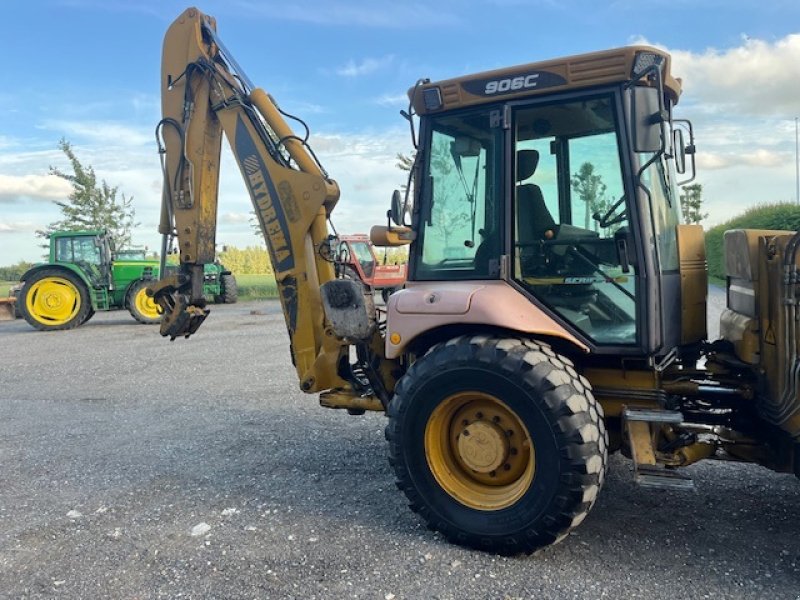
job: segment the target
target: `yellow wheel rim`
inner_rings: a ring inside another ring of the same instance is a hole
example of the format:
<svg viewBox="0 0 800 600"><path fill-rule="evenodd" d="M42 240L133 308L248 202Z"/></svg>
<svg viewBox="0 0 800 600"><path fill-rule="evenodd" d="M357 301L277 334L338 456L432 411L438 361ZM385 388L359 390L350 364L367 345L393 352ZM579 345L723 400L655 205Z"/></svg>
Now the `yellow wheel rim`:
<svg viewBox="0 0 800 600"><path fill-rule="evenodd" d="M25 300L28 313L37 321L46 325L57 326L66 324L77 316L81 308L81 296L77 287L67 279L59 277L46 277L32 284Z"/></svg>
<svg viewBox="0 0 800 600"><path fill-rule="evenodd" d="M480 510L498 510L511 506L523 496L532 483L535 470L535 450L528 431L516 413L500 400L490 395L479 392L460 392L445 399L432 413L426 426L424 441L427 464L440 486L452 497L466 506Z"/></svg>
<svg viewBox="0 0 800 600"><path fill-rule="evenodd" d="M159 319L160 314L158 306L153 299L146 294L146 288L142 287L134 296L134 304L138 312L145 317L149 319Z"/></svg>

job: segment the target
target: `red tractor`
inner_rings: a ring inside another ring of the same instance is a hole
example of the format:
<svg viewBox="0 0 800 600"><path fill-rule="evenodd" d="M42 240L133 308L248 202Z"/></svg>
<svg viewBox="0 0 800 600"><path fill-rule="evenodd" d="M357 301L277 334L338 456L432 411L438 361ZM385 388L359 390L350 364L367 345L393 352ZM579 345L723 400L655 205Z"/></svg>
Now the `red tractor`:
<svg viewBox="0 0 800 600"><path fill-rule="evenodd" d="M380 291L385 302L394 291L399 289L405 284L407 271L407 264L379 264L372 244L368 235L363 234L340 235L334 243L336 262L345 278L361 281L365 287Z"/></svg>

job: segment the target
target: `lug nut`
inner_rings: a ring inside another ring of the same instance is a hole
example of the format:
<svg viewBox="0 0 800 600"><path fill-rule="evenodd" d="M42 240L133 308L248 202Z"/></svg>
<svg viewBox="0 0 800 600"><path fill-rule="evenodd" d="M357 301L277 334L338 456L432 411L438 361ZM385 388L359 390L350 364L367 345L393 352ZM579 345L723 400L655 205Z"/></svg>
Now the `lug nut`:
<svg viewBox="0 0 800 600"><path fill-rule="evenodd" d="M494 416L492 419L493 423L499 423L500 421L500 417L498 416Z"/></svg>
<svg viewBox="0 0 800 600"><path fill-rule="evenodd" d="M476 416L478 419L482 419L483 418L483 414L482 412L478 412L477 411Z"/></svg>
<svg viewBox="0 0 800 600"><path fill-rule="evenodd" d="M510 450L510 454L512 455L516 455L518 454L518 450L516 448L512 447Z"/></svg>
<svg viewBox="0 0 800 600"><path fill-rule="evenodd" d="M503 465L503 469L507 471L509 471L511 469L511 465L507 463Z"/></svg>
<svg viewBox="0 0 800 600"><path fill-rule="evenodd" d="M513 430L510 429L506 431L506 435L509 437L513 436Z"/></svg>
<svg viewBox="0 0 800 600"><path fill-rule="evenodd" d="M497 473L494 470L490 472L490 477L495 477Z"/></svg>
<svg viewBox="0 0 800 600"><path fill-rule="evenodd" d="M467 429L466 429L461 433L465 436L469 436L470 434L469 430Z"/></svg>

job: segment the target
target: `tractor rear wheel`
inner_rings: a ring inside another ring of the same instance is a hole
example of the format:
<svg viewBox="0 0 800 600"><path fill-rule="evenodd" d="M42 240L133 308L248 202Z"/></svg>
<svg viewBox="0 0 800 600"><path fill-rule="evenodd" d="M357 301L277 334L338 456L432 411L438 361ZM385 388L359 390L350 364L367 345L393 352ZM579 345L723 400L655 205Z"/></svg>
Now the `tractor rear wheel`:
<svg viewBox="0 0 800 600"><path fill-rule="evenodd" d="M85 283L75 274L65 269L45 268L27 277L18 298L19 310L27 322L36 329L44 331L73 329L86 321L92 310L89 292Z"/></svg>
<svg viewBox="0 0 800 600"><path fill-rule="evenodd" d="M222 303L229 304L236 303L238 299L238 288L236 280L233 274L223 274L220 279Z"/></svg>
<svg viewBox="0 0 800 600"><path fill-rule="evenodd" d="M126 296L126 305L131 315L139 322L145 324L155 324L161 322L162 314L154 299L146 294L146 288L151 282L147 280L141 280L131 284Z"/></svg>
<svg viewBox="0 0 800 600"><path fill-rule="evenodd" d="M425 520L429 528L440 531L453 543L503 554L529 552L560 541L585 518L594 503L603 482L607 459L607 437L600 405L594 399L588 381L576 372L571 362L541 342L483 336L462 336L436 346L414 363L400 381L390 405L386 434L398 487L406 494L411 508Z"/></svg>

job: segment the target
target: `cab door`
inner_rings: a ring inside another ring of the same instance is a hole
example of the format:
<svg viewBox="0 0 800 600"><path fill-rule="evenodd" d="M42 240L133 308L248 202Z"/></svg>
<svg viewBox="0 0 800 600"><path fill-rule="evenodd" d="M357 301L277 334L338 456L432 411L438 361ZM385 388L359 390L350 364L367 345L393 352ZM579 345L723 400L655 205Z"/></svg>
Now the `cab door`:
<svg viewBox="0 0 800 600"><path fill-rule="evenodd" d="M635 254L634 208L625 165L617 96L611 92L593 96L521 105L513 108L511 148L514 184L512 194L512 278L523 288L595 348L612 347L615 352L627 346L635 353L642 345L640 295L643 288Z"/></svg>

